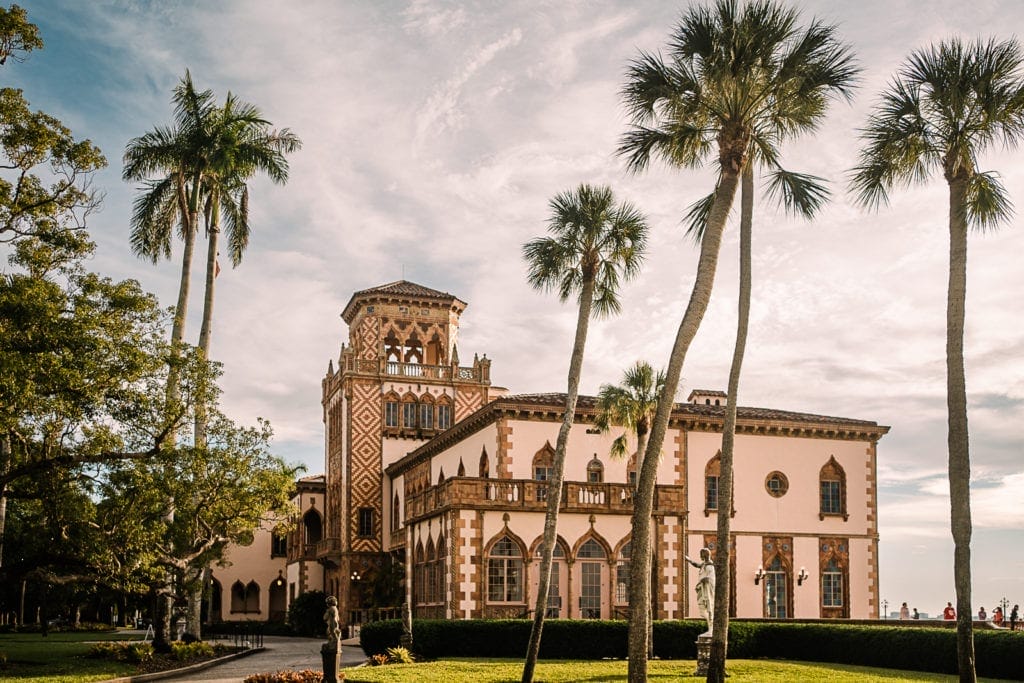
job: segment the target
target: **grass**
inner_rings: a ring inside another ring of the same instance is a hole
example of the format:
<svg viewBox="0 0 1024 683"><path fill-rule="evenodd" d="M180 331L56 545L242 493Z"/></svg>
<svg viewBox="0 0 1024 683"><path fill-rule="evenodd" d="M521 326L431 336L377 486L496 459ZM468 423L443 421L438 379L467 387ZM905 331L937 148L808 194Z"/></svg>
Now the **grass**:
<svg viewBox="0 0 1024 683"><path fill-rule="evenodd" d="M104 680L138 672L136 667L127 664L84 657L89 648L89 643L101 640L119 640L130 639L127 635L114 632L52 632L46 638L37 633L16 633L0 634L0 652L7 656L6 668L0 668L0 681L16 683L81 683Z"/></svg>
<svg viewBox="0 0 1024 683"><path fill-rule="evenodd" d="M789 683L793 681L832 683L956 682L958 676L901 671L844 665L763 660L730 660L727 667L730 683ZM447 683L517 683L521 677L523 660L479 659L453 659L406 665L388 665L346 670L346 683L396 683L406 681L443 681ZM626 680L627 663L623 660L590 662L541 660L537 666L535 676L536 683L600 683ZM682 677L689 677L696 668L693 660L649 661L648 681L677 681ZM995 679L978 678L979 682L984 681L995 683Z"/></svg>

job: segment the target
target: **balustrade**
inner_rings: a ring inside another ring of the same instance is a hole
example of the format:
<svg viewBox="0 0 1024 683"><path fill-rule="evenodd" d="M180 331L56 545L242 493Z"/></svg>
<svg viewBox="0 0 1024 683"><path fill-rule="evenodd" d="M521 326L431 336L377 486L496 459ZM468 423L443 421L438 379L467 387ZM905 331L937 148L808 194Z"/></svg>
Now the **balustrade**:
<svg viewBox="0 0 1024 683"><path fill-rule="evenodd" d="M406 499L406 519L416 519L448 506L545 511L550 482L533 480L476 478L456 477L420 492L408 495ZM633 488L630 484L610 483L564 482L561 506L562 511L631 513L633 506ZM682 486L661 485L656 488L655 510L681 511L683 505Z"/></svg>

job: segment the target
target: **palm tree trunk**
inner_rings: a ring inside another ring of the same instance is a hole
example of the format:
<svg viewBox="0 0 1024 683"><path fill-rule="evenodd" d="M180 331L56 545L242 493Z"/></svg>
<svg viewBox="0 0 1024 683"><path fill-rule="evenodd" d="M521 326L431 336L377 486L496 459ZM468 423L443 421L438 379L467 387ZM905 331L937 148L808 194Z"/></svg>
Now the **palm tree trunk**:
<svg viewBox="0 0 1024 683"><path fill-rule="evenodd" d="M204 301L204 306L198 347L201 357L205 361L209 360L209 356L212 332L212 320L214 303L219 231L218 205L214 199L208 239L208 245ZM197 447L205 447L207 440L207 410L202 393L196 403L195 424L195 443Z"/></svg>
<svg viewBox="0 0 1024 683"><path fill-rule="evenodd" d="M723 429L717 521L717 552L715 556L716 583L713 608L713 629L707 683L725 683L725 663L727 658L730 597L730 556L731 552L730 533L731 514L733 508L734 452L739 383L747 338L752 284L752 258L753 164L749 157L742 174L740 236L740 281L738 303L737 331L727 390L727 406Z"/></svg>
<svg viewBox="0 0 1024 683"><path fill-rule="evenodd" d="M651 543L651 552L652 582L651 586L652 596L647 606L648 616L648 634L647 655L648 659L652 659L654 655L653 610L654 597L653 593L657 588L657 583L653 576L657 571L654 561L654 547ZM647 433L646 430L642 433L637 433L636 468L638 473L642 468L642 464L647 442ZM632 556L630 559L632 572Z"/></svg>
<svg viewBox="0 0 1024 683"><path fill-rule="evenodd" d="M183 235L183 246L182 265L177 302L172 323L171 344L172 365L169 369L167 385L167 396L169 405L175 403L179 397L179 370L177 364L180 360L184 337L190 287L191 267L193 258L196 232L198 221L198 204L200 184L200 177L194 178L190 197L186 197L188 191L179 173L178 195L179 203L185 202L181 215Z"/></svg>
<svg viewBox="0 0 1024 683"><path fill-rule="evenodd" d="M532 683L535 668L538 657L549 591L554 548L557 538L557 522L561 499L564 477L564 469L569 433L573 424L584 353L593 301L595 279L593 273L586 275L582 286L575 338L570 362L565 412L558 434L551 481L547 487L547 502L538 589L533 622L522 677L522 683Z"/></svg>
<svg viewBox="0 0 1024 683"><path fill-rule="evenodd" d="M660 398L639 478L632 519L634 555L641 564L631 572L628 677L629 683L644 683L647 679L647 663L648 611L646 607L650 600L650 572L651 558L650 527L658 464L686 354L709 304L723 232L739 179L741 164L724 164L702 241L696 276L687 308L679 326L666 372L666 381Z"/></svg>
<svg viewBox="0 0 1024 683"><path fill-rule="evenodd" d="M949 274L947 305L947 343L948 473L950 489L951 527L954 544L954 583L956 592L958 669L961 683L974 683L976 679L972 620L971 587L971 543L972 528L970 498L970 468L963 341L965 314L967 255L967 233L966 208L967 178L957 177L950 181L949 231L950 235Z"/></svg>

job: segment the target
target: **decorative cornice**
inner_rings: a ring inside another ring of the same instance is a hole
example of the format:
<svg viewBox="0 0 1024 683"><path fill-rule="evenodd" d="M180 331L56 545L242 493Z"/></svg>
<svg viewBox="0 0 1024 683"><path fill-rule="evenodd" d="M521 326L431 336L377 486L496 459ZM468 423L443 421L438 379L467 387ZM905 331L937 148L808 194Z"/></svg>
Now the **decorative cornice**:
<svg viewBox="0 0 1024 683"><path fill-rule="evenodd" d="M417 463L425 460L484 428L502 417L514 419L558 422L562 420L566 397L564 393L513 395L497 398L391 465L384 472L393 477L401 474ZM870 441L875 442L889 431L889 427L869 421L759 408L738 407L736 433L741 434ZM725 407L702 404L676 403L670 416L669 427L688 431L721 432L725 415ZM578 399L574 419L575 424L592 424L598 414L597 397L580 395Z"/></svg>

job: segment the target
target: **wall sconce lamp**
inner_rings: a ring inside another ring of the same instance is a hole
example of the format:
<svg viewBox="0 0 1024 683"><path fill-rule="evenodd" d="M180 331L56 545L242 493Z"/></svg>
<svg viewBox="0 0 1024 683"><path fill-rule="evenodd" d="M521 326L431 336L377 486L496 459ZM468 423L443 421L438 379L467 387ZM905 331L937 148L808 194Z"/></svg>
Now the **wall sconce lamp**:
<svg viewBox="0 0 1024 683"><path fill-rule="evenodd" d="M279 575L275 581L274 582L275 585L279 587L283 585L284 584L284 580L282 574L282 573L279 569Z"/></svg>
<svg viewBox="0 0 1024 683"><path fill-rule="evenodd" d="M765 574L763 567L759 567L755 573L754 580L755 585L758 585Z"/></svg>
<svg viewBox="0 0 1024 683"><path fill-rule="evenodd" d="M809 576L809 575L805 567L801 567L797 579L798 586L802 585L802 584Z"/></svg>
<svg viewBox="0 0 1024 683"><path fill-rule="evenodd" d="M357 582L361 580L361 576L358 570L356 570L351 573L350 579L354 582Z"/></svg>

